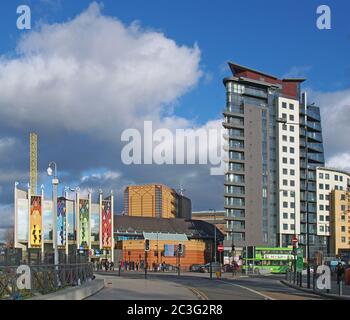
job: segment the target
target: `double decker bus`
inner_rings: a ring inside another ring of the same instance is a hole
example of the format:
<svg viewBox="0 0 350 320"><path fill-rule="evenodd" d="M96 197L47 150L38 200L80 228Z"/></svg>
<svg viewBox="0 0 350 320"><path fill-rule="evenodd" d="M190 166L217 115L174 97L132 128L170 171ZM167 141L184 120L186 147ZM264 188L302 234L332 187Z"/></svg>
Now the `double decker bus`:
<svg viewBox="0 0 350 320"><path fill-rule="evenodd" d="M291 270L294 257L292 253L293 253L293 247L261 247L253 246L244 248L243 253L243 263L242 268L245 273L253 273L258 274L271 273L278 274L285 273L289 270Z"/></svg>

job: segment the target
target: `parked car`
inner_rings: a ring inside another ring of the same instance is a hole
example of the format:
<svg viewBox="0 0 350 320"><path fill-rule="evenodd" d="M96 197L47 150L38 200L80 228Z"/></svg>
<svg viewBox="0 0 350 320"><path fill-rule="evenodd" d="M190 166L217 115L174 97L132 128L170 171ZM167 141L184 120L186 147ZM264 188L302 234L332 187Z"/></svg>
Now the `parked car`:
<svg viewBox="0 0 350 320"><path fill-rule="evenodd" d="M194 264L190 266L190 271L193 272L201 272L201 268L203 268L203 266L199 264Z"/></svg>

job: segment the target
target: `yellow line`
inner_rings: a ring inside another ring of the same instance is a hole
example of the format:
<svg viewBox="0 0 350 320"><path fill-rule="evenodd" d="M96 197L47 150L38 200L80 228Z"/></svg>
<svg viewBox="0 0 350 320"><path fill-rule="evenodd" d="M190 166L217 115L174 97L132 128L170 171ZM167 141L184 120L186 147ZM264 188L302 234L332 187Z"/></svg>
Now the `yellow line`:
<svg viewBox="0 0 350 320"><path fill-rule="evenodd" d="M277 300L269 296L255 290L241 285L230 283L232 282L227 282L222 280L218 280L218 281L234 286L242 288L256 294L261 296L269 300Z"/></svg>
<svg viewBox="0 0 350 320"><path fill-rule="evenodd" d="M209 299L206 294L201 291L197 289L192 287L188 287L188 289L194 293L196 295L202 300L209 300Z"/></svg>

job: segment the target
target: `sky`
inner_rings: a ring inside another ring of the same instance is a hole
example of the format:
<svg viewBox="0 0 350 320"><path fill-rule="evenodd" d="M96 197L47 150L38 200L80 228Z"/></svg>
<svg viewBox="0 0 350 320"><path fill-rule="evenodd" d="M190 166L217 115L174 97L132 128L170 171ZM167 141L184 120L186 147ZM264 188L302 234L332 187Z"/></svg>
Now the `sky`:
<svg viewBox="0 0 350 320"><path fill-rule="evenodd" d="M193 210L223 209L223 176L210 176L209 165L146 165L128 166L122 163L120 155L124 144L120 139L122 131L128 128L142 129L144 120L151 120L155 128L177 129L219 127L225 100L225 92L222 79L231 74L226 62L231 61L280 77L306 77L303 89L308 91L310 99L320 105L327 165L343 169L350 169L349 127L350 113L350 19L350 4L347 0L325 1L268 0L264 1L206 0L178 1L148 0L111 1L27 0L16 1L5 0L0 4L0 233L13 224L13 189L15 180L25 189L28 182L29 152L29 131L37 132L39 136L39 184L45 185L45 193L51 195L50 181L45 173L48 162L54 159L57 163L61 186L80 187L84 193L88 188L115 192L117 213L122 211L122 193L126 185L142 183L163 183L177 189L183 186L186 195L192 198ZM331 7L331 30L320 30L316 27L317 7L323 3ZM31 10L31 30L18 30L16 26L18 5L27 4Z"/></svg>

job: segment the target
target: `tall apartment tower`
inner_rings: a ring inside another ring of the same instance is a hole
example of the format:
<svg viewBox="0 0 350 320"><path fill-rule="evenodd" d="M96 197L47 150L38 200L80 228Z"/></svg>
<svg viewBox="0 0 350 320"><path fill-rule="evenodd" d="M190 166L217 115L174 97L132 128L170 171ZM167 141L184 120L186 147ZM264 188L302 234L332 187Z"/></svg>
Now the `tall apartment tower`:
<svg viewBox="0 0 350 320"><path fill-rule="evenodd" d="M317 203L318 199L317 180L317 167L324 167L324 154L320 111L318 106L312 105L308 105L306 92L302 96L302 101L300 111L300 190L301 202L300 206L301 216L301 234L299 238L299 244L305 247L307 243L307 221L309 226L309 231L310 257L314 257L316 252L320 251L325 255L328 250L328 234L319 232L317 228L318 217L317 213L318 209Z"/></svg>
<svg viewBox="0 0 350 320"><path fill-rule="evenodd" d="M226 130L224 137L226 141L224 148L227 153L226 159L227 165L225 173L224 191L227 235L224 243L225 249L225 256L230 256L233 244L237 253L245 246L259 245L272 246L279 246L290 245L291 237L295 234L300 235L300 119L300 85L305 79L279 79L274 76L233 63L228 63L233 75L223 80L226 90L226 106L223 125Z"/></svg>

